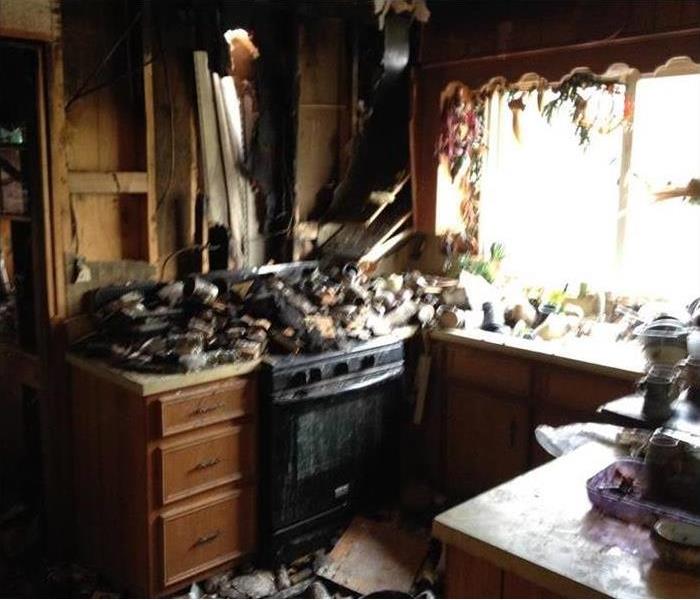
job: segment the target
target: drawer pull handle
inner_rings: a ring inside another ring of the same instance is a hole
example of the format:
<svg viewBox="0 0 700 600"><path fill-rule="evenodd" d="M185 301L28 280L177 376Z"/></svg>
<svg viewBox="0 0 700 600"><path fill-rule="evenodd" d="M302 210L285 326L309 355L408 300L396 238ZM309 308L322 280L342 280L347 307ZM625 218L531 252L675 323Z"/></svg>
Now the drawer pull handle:
<svg viewBox="0 0 700 600"><path fill-rule="evenodd" d="M194 545L195 547L203 545L213 541L214 540L219 537L221 531L217 530L216 531L205 535L197 539Z"/></svg>
<svg viewBox="0 0 700 600"><path fill-rule="evenodd" d="M194 470L202 470L217 465L221 460L218 456L217 458L209 459L204 460L196 465L195 464Z"/></svg>
<svg viewBox="0 0 700 600"><path fill-rule="evenodd" d="M192 414L195 415L203 415L220 409L224 407L224 403L219 403L214 405L209 406L205 406L199 407L194 410Z"/></svg>

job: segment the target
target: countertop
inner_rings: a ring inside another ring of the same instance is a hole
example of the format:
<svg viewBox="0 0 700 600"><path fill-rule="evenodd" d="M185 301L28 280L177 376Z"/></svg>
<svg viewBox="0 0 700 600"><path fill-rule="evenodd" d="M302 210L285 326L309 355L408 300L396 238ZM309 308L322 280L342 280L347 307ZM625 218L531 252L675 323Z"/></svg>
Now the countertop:
<svg viewBox="0 0 700 600"><path fill-rule="evenodd" d="M700 437L700 407L694 402L687 399L687 391L683 391L671 406L672 412L670 418L658 420L649 419L643 414L644 396L640 394L632 394L609 402L599 407L597 412L605 416L610 421L623 426L636 427L651 429L662 426L694 435Z"/></svg>
<svg viewBox="0 0 700 600"><path fill-rule="evenodd" d="M255 370L260 364L261 360L244 361L186 373L168 374L150 374L124 370L115 368L104 361L88 358L75 354L67 354L67 361L73 365L97 375L108 379L114 383L143 396L159 394L185 387L208 383L223 379L247 374Z"/></svg>
<svg viewBox="0 0 700 600"><path fill-rule="evenodd" d="M446 329L433 331L431 337L435 340L465 345L562 366L569 367L623 379L636 380L643 374L645 362L640 345L635 342L598 341L586 338L565 338L561 340L546 341L542 340L530 340L479 330Z"/></svg>
<svg viewBox="0 0 700 600"><path fill-rule="evenodd" d="M66 358L69 363L91 372L99 376L107 378L114 383L137 394L144 396L159 394L185 387L208 383L223 379L247 374L257 369L266 357L257 360L237 362L230 364L190 372L173 374L155 374L124 370L116 368L105 361L82 356L74 353L69 353ZM413 326L406 326L396 330L390 335L371 339L371 345L376 346L394 341L406 340L413 336L417 328Z"/></svg>
<svg viewBox="0 0 700 600"><path fill-rule="evenodd" d="M434 521L433 534L447 544L454 546L473 556L482 558L502 569L515 574L564 597L698 597L700 593L700 577L668 569L659 563L650 541L648 529L604 516L592 507L586 492L585 481L615 459L615 450L602 444L591 443L440 514Z"/></svg>
<svg viewBox="0 0 700 600"><path fill-rule="evenodd" d="M440 341L466 345L587 371L634 381L642 375L644 362L640 347L634 343L598 343L585 339L575 339L560 341L527 340L479 330L465 330L450 329L431 331L431 338ZM109 378L115 383L144 396L162 393L178 388L207 383L225 378L243 375L255 370L265 359L235 363L188 373L172 374L148 374L118 369L103 361L88 358L75 354L68 354L68 362ZM378 345L385 342L410 339L416 332L418 327L406 326L395 330L391 335L371 340Z"/></svg>

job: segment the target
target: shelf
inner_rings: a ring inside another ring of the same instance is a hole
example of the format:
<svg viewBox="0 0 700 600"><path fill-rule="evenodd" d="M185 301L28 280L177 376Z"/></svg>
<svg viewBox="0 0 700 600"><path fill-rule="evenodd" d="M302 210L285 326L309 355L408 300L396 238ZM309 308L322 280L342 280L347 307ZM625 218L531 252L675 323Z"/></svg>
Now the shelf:
<svg viewBox="0 0 700 600"><path fill-rule="evenodd" d="M12 221L23 222L31 223L31 217L26 214L22 214L8 213L0 212L0 219L8 220Z"/></svg>

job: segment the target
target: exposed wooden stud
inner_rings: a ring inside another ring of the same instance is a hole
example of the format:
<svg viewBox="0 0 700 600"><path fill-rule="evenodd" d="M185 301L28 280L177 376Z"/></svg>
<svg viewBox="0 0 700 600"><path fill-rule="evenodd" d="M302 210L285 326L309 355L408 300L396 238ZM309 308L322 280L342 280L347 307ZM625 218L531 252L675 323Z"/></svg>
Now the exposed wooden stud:
<svg viewBox="0 0 700 600"><path fill-rule="evenodd" d="M147 172L118 172L114 171L108 172L70 171L68 175L68 185L70 193L77 194L148 194L151 186Z"/></svg>
<svg viewBox="0 0 700 600"><path fill-rule="evenodd" d="M46 71L49 139L50 187L50 201L47 205L49 212L46 232L50 239L53 259L51 263L47 263L47 268L52 268L54 285L53 287L54 297L51 317L62 318L66 313L66 283L64 263L64 255L69 250L70 240L70 203L65 149L66 123L64 102L63 43L59 41L51 44L46 52L48 67Z"/></svg>
<svg viewBox="0 0 700 600"><path fill-rule="evenodd" d="M143 57L144 107L146 130L146 203L144 217L146 228L144 234L147 259L150 264L155 264L158 260L158 245L157 218L158 202L156 184L156 151L155 114L153 76L153 54L151 40L151 3L147 1L144 5L144 17L142 26L143 46Z"/></svg>

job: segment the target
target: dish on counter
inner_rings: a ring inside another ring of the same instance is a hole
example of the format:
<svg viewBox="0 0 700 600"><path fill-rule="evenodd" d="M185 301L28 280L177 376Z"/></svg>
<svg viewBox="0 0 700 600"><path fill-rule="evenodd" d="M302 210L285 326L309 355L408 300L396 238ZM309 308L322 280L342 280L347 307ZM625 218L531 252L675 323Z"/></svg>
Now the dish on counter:
<svg viewBox="0 0 700 600"><path fill-rule="evenodd" d="M652 530L651 541L659 557L663 562L675 567L696 572L700 571L700 526L693 525L668 518L662 518L657 521Z"/></svg>

